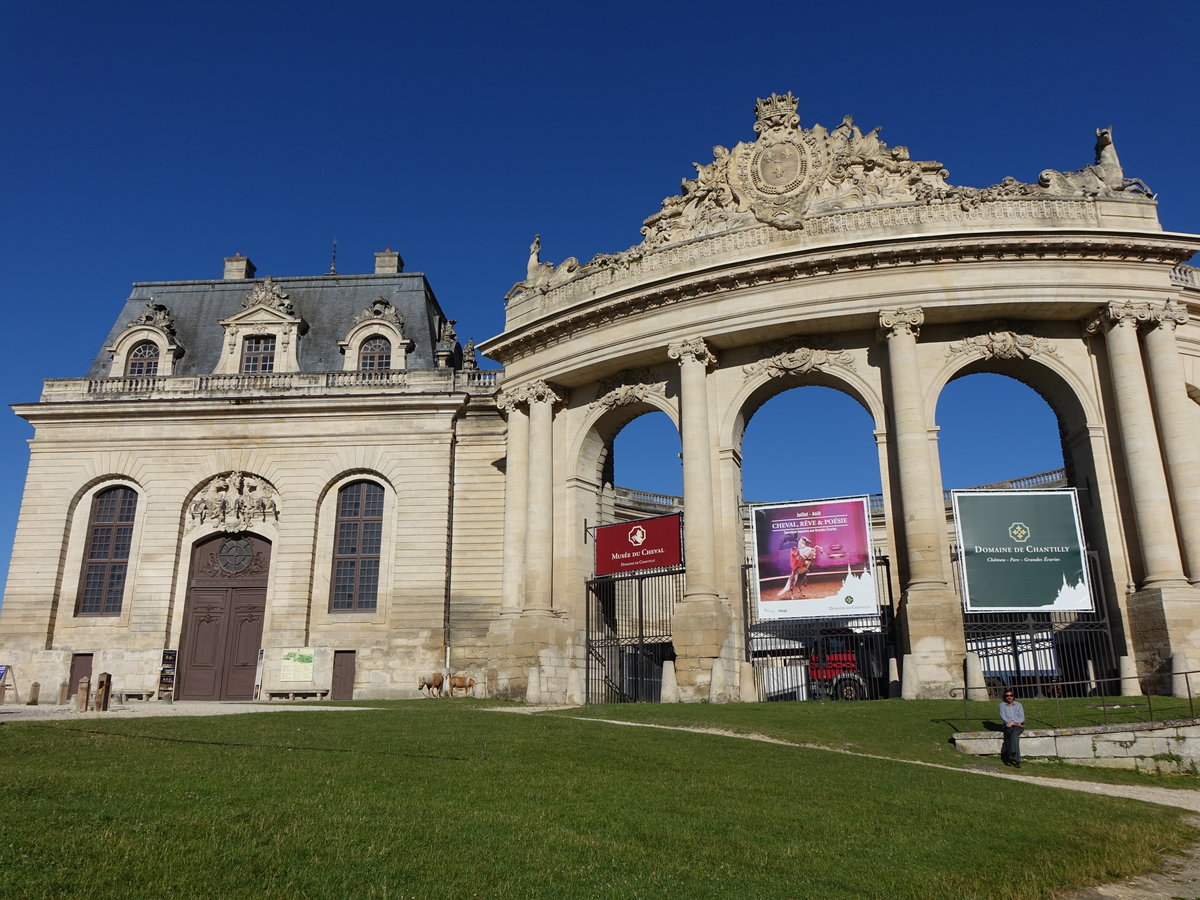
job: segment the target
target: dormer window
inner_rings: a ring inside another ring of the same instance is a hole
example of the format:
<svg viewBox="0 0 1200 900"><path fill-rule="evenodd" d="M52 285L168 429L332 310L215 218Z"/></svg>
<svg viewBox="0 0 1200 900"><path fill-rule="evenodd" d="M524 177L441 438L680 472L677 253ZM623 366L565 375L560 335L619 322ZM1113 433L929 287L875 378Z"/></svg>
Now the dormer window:
<svg viewBox="0 0 1200 900"><path fill-rule="evenodd" d="M241 373L246 374L266 374L274 371L276 339L274 335L253 335L245 338L241 363Z"/></svg>
<svg viewBox="0 0 1200 900"><path fill-rule="evenodd" d="M405 370L407 362L407 353L413 348L413 342L404 335L404 319L386 298L378 296L372 304L357 315L344 340L338 342L344 356L344 371L354 371Z"/></svg>
<svg viewBox="0 0 1200 900"><path fill-rule="evenodd" d="M390 369L392 356L391 343L385 337L375 336L370 338L361 345L359 359L359 370L365 370Z"/></svg>
<svg viewBox="0 0 1200 900"><path fill-rule="evenodd" d="M158 374L160 354L159 346L151 341L143 341L134 346L128 355L125 375L130 376L154 376Z"/></svg>
<svg viewBox="0 0 1200 900"><path fill-rule="evenodd" d="M240 311L220 321L225 334L221 355L213 371L217 374L248 374L291 373L299 371L299 338L308 330L305 322L296 314L288 294L269 277L245 294Z"/></svg>
<svg viewBox="0 0 1200 900"><path fill-rule="evenodd" d="M146 305L145 311L127 324L126 328L106 350L113 355L109 373L110 377L147 377L172 375L175 360L184 352L178 342L173 318L167 306L150 301Z"/></svg>

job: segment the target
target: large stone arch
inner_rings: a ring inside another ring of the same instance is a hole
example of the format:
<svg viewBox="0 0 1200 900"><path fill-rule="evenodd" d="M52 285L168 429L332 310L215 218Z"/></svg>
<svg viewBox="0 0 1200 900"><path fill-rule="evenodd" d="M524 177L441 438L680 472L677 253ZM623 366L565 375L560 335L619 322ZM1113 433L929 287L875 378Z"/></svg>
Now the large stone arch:
<svg viewBox="0 0 1200 900"><path fill-rule="evenodd" d="M695 643L681 649L680 689L685 700L728 697L737 647L739 580L746 544L740 509L740 449L746 423L767 398L802 384L826 386L850 395L867 410L875 424L891 553L899 560L906 652L900 668L911 696L943 696L964 681L961 603L954 586L937 450L937 399L950 379L984 371L1015 377L1041 395L1058 416L1077 485L1091 502L1092 537L1109 560L1108 584L1129 623L1130 596L1143 586L1139 662L1163 652L1153 629L1176 601L1158 585L1196 593L1178 582L1170 529L1153 525L1172 516L1163 466L1188 467L1187 447L1158 450L1156 416L1185 417L1146 394L1147 379L1161 397L1164 375L1147 374L1142 350L1152 344L1176 353L1174 340L1147 339L1155 319L1179 328L1181 356L1195 347L1195 325L1167 297L1195 306L1195 275L1175 269L1195 252L1195 239L1161 232L1152 202L1113 170L1045 171L1037 184L1006 183L983 189L952 186L940 163L915 161L847 121L833 130L800 127L795 97L774 95L757 105L754 140L715 149L714 159L646 221L640 245L588 261L543 262L535 240L524 279L507 296L505 332L482 345L515 384L543 380L569 388L578 403L604 373L636 365L661 366L663 347L680 368L671 377L684 460L685 541L689 546L687 626ZM554 591L571 591L579 584L578 509L561 497L583 497L602 482L603 442L631 417L656 408L641 396L617 413L561 409L552 426L543 403L533 433L556 432L555 480L567 530L552 543L544 534L525 557L563 563ZM773 182L760 165L784 144L810 163ZM526 506L546 521L542 492ZM1184 359L1186 383L1197 384L1194 361ZM1200 618L1181 611L1180 623Z"/></svg>
<svg viewBox="0 0 1200 900"><path fill-rule="evenodd" d="M598 400L588 405L569 445L567 459L571 461L570 477L603 484L605 465L612 442L624 427L642 416L656 412L664 412L678 431L679 425L678 405L666 394L669 389L648 391L622 402L606 403Z"/></svg>
<svg viewBox="0 0 1200 900"><path fill-rule="evenodd" d="M877 430L885 427L884 404L877 391L853 371L822 367L803 372L776 372L762 371L747 375L746 381L734 395L722 416L717 431L717 439L721 446L741 447L746 426L760 407L772 398L795 388L809 386L826 387L843 393L858 403L871 418Z"/></svg>

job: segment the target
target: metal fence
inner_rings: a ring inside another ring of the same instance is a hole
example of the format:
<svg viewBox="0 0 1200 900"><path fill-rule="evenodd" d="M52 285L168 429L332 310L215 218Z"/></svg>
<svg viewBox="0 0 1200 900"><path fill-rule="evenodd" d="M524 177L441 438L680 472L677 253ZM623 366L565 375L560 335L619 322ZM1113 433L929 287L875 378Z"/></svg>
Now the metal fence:
<svg viewBox="0 0 1200 900"><path fill-rule="evenodd" d="M586 614L587 656L585 702L589 704L632 702L658 702L661 696L663 662L676 659L671 636L671 618L675 605L684 595L684 574L682 569L595 578L587 582Z"/></svg>

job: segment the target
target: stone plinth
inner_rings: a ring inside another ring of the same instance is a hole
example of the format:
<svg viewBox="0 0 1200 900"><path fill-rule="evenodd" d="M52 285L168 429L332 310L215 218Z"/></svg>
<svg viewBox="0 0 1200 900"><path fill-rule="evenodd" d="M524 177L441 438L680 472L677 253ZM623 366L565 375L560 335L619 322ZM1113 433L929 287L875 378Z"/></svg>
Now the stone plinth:
<svg viewBox="0 0 1200 900"><path fill-rule="evenodd" d="M926 699L947 698L951 688L961 688L964 683L964 662L966 650L962 627L961 605L953 589L935 589L911 590L904 593L901 605L901 626L907 636L910 652L906 658L916 663L919 678L914 684L910 677L905 677L906 689L915 691L915 697Z"/></svg>
<svg viewBox="0 0 1200 900"><path fill-rule="evenodd" d="M680 700L684 702L696 702L709 699L713 667L723 656L731 632L732 616L726 603L721 598L686 599L677 605L672 616L672 637L676 653L675 670ZM726 685L733 680L726 678Z"/></svg>

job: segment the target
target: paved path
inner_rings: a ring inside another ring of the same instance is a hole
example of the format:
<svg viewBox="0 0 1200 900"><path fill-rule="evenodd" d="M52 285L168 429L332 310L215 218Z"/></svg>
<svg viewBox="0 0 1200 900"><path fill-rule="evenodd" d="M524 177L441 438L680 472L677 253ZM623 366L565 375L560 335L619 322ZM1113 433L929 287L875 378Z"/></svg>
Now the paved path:
<svg viewBox="0 0 1200 900"><path fill-rule="evenodd" d="M75 712L74 707L14 704L0 704L0 723L20 721L91 721L129 718L207 716L290 711L318 711L331 712L368 710L372 707L331 706L280 701L239 702L227 701L193 701L169 703L158 701L136 701L123 704L113 703L108 711Z"/></svg>

